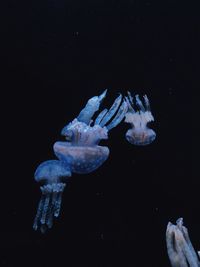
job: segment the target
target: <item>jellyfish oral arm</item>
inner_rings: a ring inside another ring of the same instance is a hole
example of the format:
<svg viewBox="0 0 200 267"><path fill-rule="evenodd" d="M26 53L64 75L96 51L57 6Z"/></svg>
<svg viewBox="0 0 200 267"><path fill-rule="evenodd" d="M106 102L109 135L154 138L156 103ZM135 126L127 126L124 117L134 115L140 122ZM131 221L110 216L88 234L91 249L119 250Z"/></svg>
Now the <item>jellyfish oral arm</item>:
<svg viewBox="0 0 200 267"><path fill-rule="evenodd" d="M187 228L183 225L183 219L179 218L176 223L176 225L175 225L170 222L168 223L166 233L166 242L168 255L171 263L172 267L200 267L200 262L190 240Z"/></svg>
<svg viewBox="0 0 200 267"><path fill-rule="evenodd" d="M62 194L66 185L65 183L55 183L50 186L51 185L45 185L40 187L42 194L38 207L37 213L34 222L33 226L34 230L37 230L39 225L40 227L41 232L45 232L47 227L50 229L52 227L53 223L53 217L58 217L60 212L61 205L62 199Z"/></svg>
<svg viewBox="0 0 200 267"><path fill-rule="evenodd" d="M66 138L68 142L69 145L74 146L92 146L96 145L103 139L108 139L108 131L106 127L102 127L99 125L90 126L83 122L78 121L78 119L74 119L73 121L63 128L62 133Z"/></svg>

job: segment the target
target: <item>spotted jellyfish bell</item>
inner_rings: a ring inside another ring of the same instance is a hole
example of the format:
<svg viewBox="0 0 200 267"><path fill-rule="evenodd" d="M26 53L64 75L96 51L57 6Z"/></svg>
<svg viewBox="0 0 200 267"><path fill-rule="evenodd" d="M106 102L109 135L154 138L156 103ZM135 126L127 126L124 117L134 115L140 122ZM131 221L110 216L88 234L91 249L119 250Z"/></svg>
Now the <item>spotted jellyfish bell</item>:
<svg viewBox="0 0 200 267"><path fill-rule="evenodd" d="M42 182L45 184L40 187L42 194L38 207L36 216L34 222L33 227L35 231L40 227L41 232L44 233L47 228L51 228L53 224L53 217L57 217L59 216L62 199L62 194L66 185L64 181L65 181L71 176L71 172L68 164L62 162L57 160L49 160L40 164L36 170L34 177L37 182Z"/></svg>

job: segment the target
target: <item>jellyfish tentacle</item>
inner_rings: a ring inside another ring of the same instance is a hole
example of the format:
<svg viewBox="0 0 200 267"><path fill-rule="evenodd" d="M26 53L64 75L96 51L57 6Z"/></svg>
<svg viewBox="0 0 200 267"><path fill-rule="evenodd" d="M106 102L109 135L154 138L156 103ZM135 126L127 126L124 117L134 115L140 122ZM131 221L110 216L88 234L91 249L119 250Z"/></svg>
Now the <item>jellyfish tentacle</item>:
<svg viewBox="0 0 200 267"><path fill-rule="evenodd" d="M40 200L40 201L38 205L37 212L34 220L33 229L36 230L38 229L38 224L40 220L43 209L45 199L45 195L43 193Z"/></svg>
<svg viewBox="0 0 200 267"><path fill-rule="evenodd" d="M57 196L57 199L55 203L54 214L55 217L58 217L60 212L61 204L62 196L62 192L59 192Z"/></svg>
<svg viewBox="0 0 200 267"><path fill-rule="evenodd" d="M141 100L140 99L140 98L138 94L134 97L136 98L136 103L139 109L143 112L145 112L145 109L143 104Z"/></svg>
<svg viewBox="0 0 200 267"><path fill-rule="evenodd" d="M151 111L149 99L148 99L147 95L145 95L143 96L146 109L146 111Z"/></svg>
<svg viewBox="0 0 200 267"><path fill-rule="evenodd" d="M194 260L198 261L198 258L192 244L190 240L189 235L187 228L183 226L182 229L182 231L184 235L187 245L188 243L189 250L191 253L191 258L196 259Z"/></svg>
<svg viewBox="0 0 200 267"><path fill-rule="evenodd" d="M128 97L126 96L125 95L125 99L128 106L128 112L135 113L135 111L132 105L131 104L131 103Z"/></svg>
<svg viewBox="0 0 200 267"><path fill-rule="evenodd" d="M55 189L57 193L54 203L53 212L55 217L58 217L60 212L62 200L62 196L64 189L66 185L64 183L60 183L56 186L58 187Z"/></svg>
<svg viewBox="0 0 200 267"><path fill-rule="evenodd" d="M46 220L47 213L49 209L50 195L51 197L50 192L48 192L44 194L46 194L46 195L44 204L42 213L41 218L40 220L41 224L45 224Z"/></svg>
<svg viewBox="0 0 200 267"><path fill-rule="evenodd" d="M52 193L49 204L49 208L47 212L46 219L46 224L49 229L52 227L53 223L53 203L52 205L53 197L53 193Z"/></svg>
<svg viewBox="0 0 200 267"><path fill-rule="evenodd" d="M183 237L179 242L186 247L188 248L184 250L186 257L187 258L189 263L191 266L195 266L195 263L198 262L198 258L196 253L194 249L190 240L188 231L186 227L184 226L183 225L183 218L180 218L176 221L177 225L177 226ZM200 262L199 265L200 267Z"/></svg>
<svg viewBox="0 0 200 267"><path fill-rule="evenodd" d="M62 194L66 185L63 183L53 183L55 184L41 186L42 196L39 204L37 213L34 222L33 229L37 230L39 225L40 225L40 229L42 233L46 232L47 228L51 228L53 224L53 217L57 217L59 216L62 200Z"/></svg>
<svg viewBox="0 0 200 267"><path fill-rule="evenodd" d="M47 215L46 223L49 229L52 228L53 224L54 211L55 201L55 200L57 196L57 192L53 192L51 198L50 202L51 200L49 212Z"/></svg>
<svg viewBox="0 0 200 267"><path fill-rule="evenodd" d="M115 100L113 104L109 110L100 123L100 126L103 127L105 126L107 122L111 119L118 109L120 105L122 99L122 95L120 94Z"/></svg>
<svg viewBox="0 0 200 267"><path fill-rule="evenodd" d="M132 95L131 95L130 91L127 91L128 97L128 99L130 103L132 106L132 108L134 108L134 104Z"/></svg>
<svg viewBox="0 0 200 267"><path fill-rule="evenodd" d="M100 112L95 121L94 125L99 125L101 121L104 117L108 110L109 109L104 109L104 110Z"/></svg>
<svg viewBox="0 0 200 267"><path fill-rule="evenodd" d="M105 127L109 130L110 130L115 127L121 122L125 115L128 109L128 106L125 100L123 100L123 102L120 107L116 115L110 123L111 124L109 124Z"/></svg>
<svg viewBox="0 0 200 267"><path fill-rule="evenodd" d="M173 224L169 222L167 226L166 234L166 238L167 250L168 254L172 267L198 267L200 266L200 262L190 240L189 235L187 229L183 224L183 219L181 218L177 220L176 225L173 225Z"/></svg>
<svg viewBox="0 0 200 267"><path fill-rule="evenodd" d="M167 227L166 236L166 242L167 246L168 254L170 258L171 263L173 267L180 267L180 266L184 267L188 267L187 264L186 259L183 253L179 244L180 243L175 242L176 238L177 238L177 234L175 226L170 222L169 222ZM175 234L176 231L176 236Z"/></svg>
<svg viewBox="0 0 200 267"><path fill-rule="evenodd" d="M98 99L100 103L101 103L104 98L105 98L107 93L107 89L105 89L102 94L98 96Z"/></svg>
<svg viewBox="0 0 200 267"><path fill-rule="evenodd" d="M107 88L100 96L95 96L89 99L86 105L81 111L77 117L78 121L83 122L87 124L89 124L94 113L98 110L100 105L102 101L105 97L107 92Z"/></svg>
<svg viewBox="0 0 200 267"><path fill-rule="evenodd" d="M53 190L54 185L52 185L52 191L50 200L49 207L46 218L46 224L50 230L51 227L52 229L53 223L54 212L55 206L55 200L57 196L58 193Z"/></svg>

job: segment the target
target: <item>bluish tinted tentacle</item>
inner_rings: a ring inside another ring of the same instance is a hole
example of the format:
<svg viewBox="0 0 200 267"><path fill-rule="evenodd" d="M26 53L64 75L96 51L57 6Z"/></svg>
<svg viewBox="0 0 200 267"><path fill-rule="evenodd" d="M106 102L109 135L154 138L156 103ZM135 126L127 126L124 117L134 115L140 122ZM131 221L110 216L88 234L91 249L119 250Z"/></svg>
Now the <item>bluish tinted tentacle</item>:
<svg viewBox="0 0 200 267"><path fill-rule="evenodd" d="M112 122L105 127L109 130L110 130L115 127L121 122L125 115L128 109L128 106L125 100L124 100L119 109L116 115L112 121L110 121Z"/></svg>
<svg viewBox="0 0 200 267"><path fill-rule="evenodd" d="M44 204L42 213L41 220L40 219L41 224L45 224L46 220L46 216L48 211L50 198L50 193L47 193L46 196Z"/></svg>
<svg viewBox="0 0 200 267"><path fill-rule="evenodd" d="M130 91L126 92L128 93L128 97L129 101L133 108L134 108L134 104L132 95L131 95Z"/></svg>
<svg viewBox="0 0 200 267"><path fill-rule="evenodd" d="M55 217L58 217L60 213L61 205L62 201L62 197L63 191L62 191L58 193L57 198L55 203L54 214Z"/></svg>
<svg viewBox="0 0 200 267"><path fill-rule="evenodd" d="M53 197L54 193L52 193L49 204L49 208L46 216L46 225L49 227L47 228L51 228L53 224Z"/></svg>
<svg viewBox="0 0 200 267"><path fill-rule="evenodd" d="M100 112L95 121L94 125L99 125L101 121L104 117L108 110L109 109L104 109L104 110Z"/></svg>
<svg viewBox="0 0 200 267"><path fill-rule="evenodd" d="M62 199L62 192L59 192L57 196L56 202L55 203L54 216L57 217L58 217L60 212Z"/></svg>
<svg viewBox="0 0 200 267"><path fill-rule="evenodd" d="M105 98L107 93L107 89L106 88L100 96L98 96L99 103L100 102L101 103L104 98Z"/></svg>
<svg viewBox="0 0 200 267"><path fill-rule="evenodd" d="M183 218L179 218L176 222L177 226L180 230L182 233L184 237L188 247L184 251L189 263L191 266L195 266L195 265L198 261L199 263L198 267L199 265L200 267L200 262L198 260L197 254L196 253L190 240L187 228L184 226L183 225Z"/></svg>
<svg viewBox="0 0 200 267"><path fill-rule="evenodd" d="M47 219L47 224L48 228L51 228L53 225L53 220L55 208L56 202L58 196L58 192L54 192L52 193L51 204L51 210L49 215Z"/></svg>
<svg viewBox="0 0 200 267"><path fill-rule="evenodd" d="M128 111L132 112L130 113L135 113L135 111L132 106L128 97L125 96L125 99L128 106Z"/></svg>
<svg viewBox="0 0 200 267"><path fill-rule="evenodd" d="M145 112L145 110L144 105L143 105L141 100L140 99L138 93L135 97L136 99L136 103L138 107L141 111Z"/></svg>
<svg viewBox="0 0 200 267"><path fill-rule="evenodd" d="M45 196L46 195L42 194L40 201L38 205L37 213L36 214L33 225L33 229L36 230L38 229L38 225L40 222L42 211L44 206Z"/></svg>
<svg viewBox="0 0 200 267"><path fill-rule="evenodd" d="M152 110L150 108L150 103L148 98L147 95L144 95L143 97L144 99L146 110L148 111Z"/></svg>
<svg viewBox="0 0 200 267"><path fill-rule="evenodd" d="M167 250L168 254L172 267L198 267L200 266L200 262L190 240L188 232L186 227L183 226L183 219L179 218L176 223L176 225L173 225L173 224L169 222L167 226L166 234L166 238Z"/></svg>
<svg viewBox="0 0 200 267"><path fill-rule="evenodd" d="M122 95L120 94L116 99L111 107L100 123L100 126L103 127L104 127L107 122L111 119L116 112L120 105L122 99Z"/></svg>
<svg viewBox="0 0 200 267"><path fill-rule="evenodd" d="M77 117L78 121L83 122L87 124L89 124L94 113L98 110L100 105L102 101L105 98L107 91L106 89L100 96L95 96L88 100L87 104L86 105L81 111Z"/></svg>

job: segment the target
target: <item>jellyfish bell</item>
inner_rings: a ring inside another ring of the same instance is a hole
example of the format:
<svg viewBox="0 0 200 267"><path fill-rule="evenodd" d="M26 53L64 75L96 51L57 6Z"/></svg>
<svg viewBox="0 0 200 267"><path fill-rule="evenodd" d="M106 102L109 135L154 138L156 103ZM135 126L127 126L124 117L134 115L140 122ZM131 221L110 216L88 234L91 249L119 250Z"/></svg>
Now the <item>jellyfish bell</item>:
<svg viewBox="0 0 200 267"><path fill-rule="evenodd" d="M69 143L65 142L56 142L53 147L55 155L63 162L70 161L71 168L72 172L76 173L83 174L89 173L95 170L103 164L107 159L109 155L109 151L108 147L104 146L73 146Z"/></svg>
<svg viewBox="0 0 200 267"><path fill-rule="evenodd" d="M147 112L141 113L143 112L136 112L134 113L127 113L125 117L125 122L130 123L132 126L132 128L128 130L126 134L126 138L128 142L135 145L142 146L147 145L151 143L155 140L156 136L156 132L147 126L148 122L153 120L153 118L151 114L147 114Z"/></svg>
<svg viewBox="0 0 200 267"><path fill-rule="evenodd" d="M57 160L49 160L40 164L37 168L34 175L36 181L39 182L43 181L48 184L58 183L60 180L60 179L71 176L71 172L69 166L64 165L63 163Z"/></svg>
<svg viewBox="0 0 200 267"><path fill-rule="evenodd" d="M71 176L71 171L68 165L60 161L56 160L49 160L44 162L39 165L35 172L35 181L45 183L40 187L42 194L38 207L34 222L33 227L36 231L40 227L41 232L44 233L47 228L51 228L53 224L53 217L57 217L59 216L62 199L62 194L66 185L64 181L68 180L65 178Z"/></svg>
<svg viewBox="0 0 200 267"><path fill-rule="evenodd" d="M151 129L139 130L139 131L132 129L131 129L127 131L126 136L127 141L132 144L140 146L144 146L149 144L153 142L154 141L156 137L156 133Z"/></svg>

